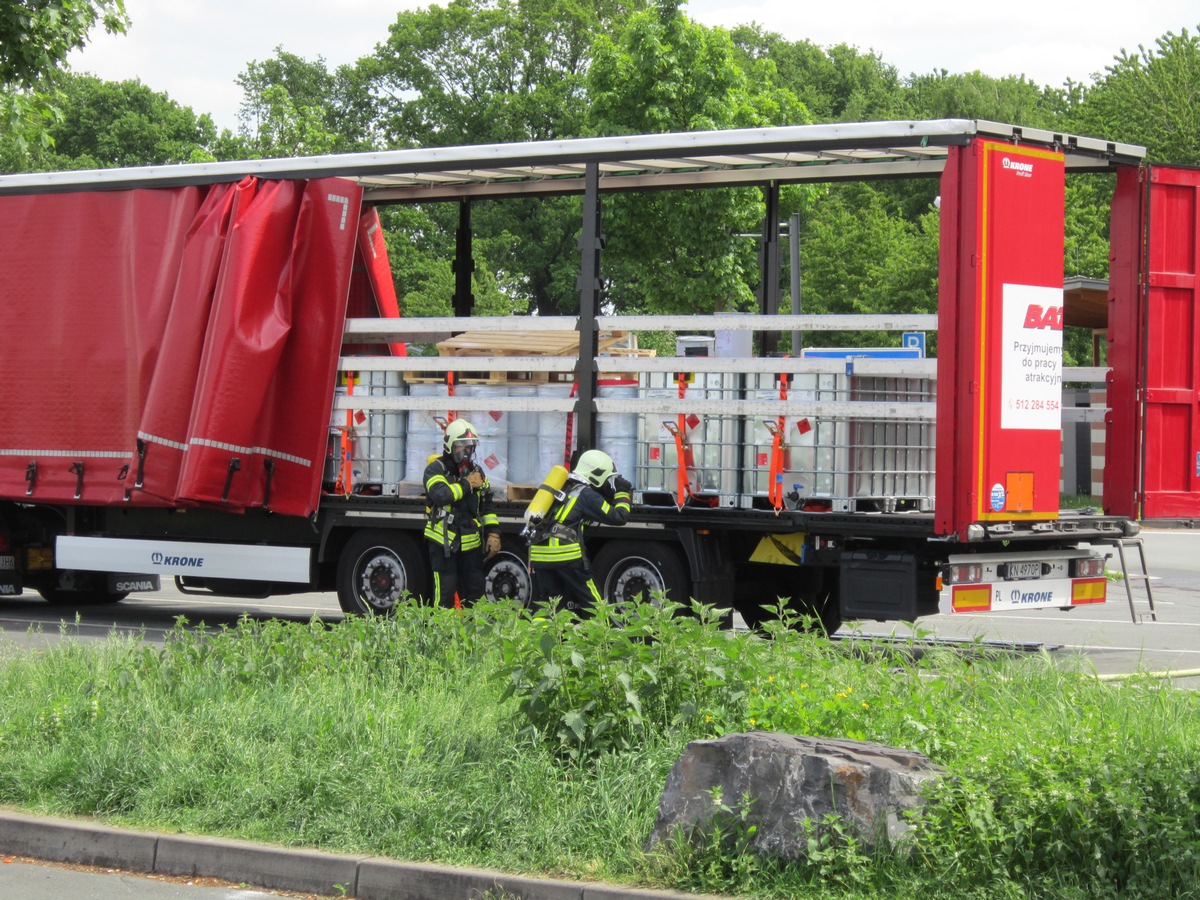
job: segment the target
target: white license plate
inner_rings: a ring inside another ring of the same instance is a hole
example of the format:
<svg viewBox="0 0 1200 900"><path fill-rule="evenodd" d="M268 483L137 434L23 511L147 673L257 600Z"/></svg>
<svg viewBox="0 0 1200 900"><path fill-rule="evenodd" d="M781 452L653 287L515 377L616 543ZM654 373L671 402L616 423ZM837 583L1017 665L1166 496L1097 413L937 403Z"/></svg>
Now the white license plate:
<svg viewBox="0 0 1200 900"><path fill-rule="evenodd" d="M1013 562L1007 564L1005 576L1007 580L1023 580L1040 578L1042 569L1040 562Z"/></svg>

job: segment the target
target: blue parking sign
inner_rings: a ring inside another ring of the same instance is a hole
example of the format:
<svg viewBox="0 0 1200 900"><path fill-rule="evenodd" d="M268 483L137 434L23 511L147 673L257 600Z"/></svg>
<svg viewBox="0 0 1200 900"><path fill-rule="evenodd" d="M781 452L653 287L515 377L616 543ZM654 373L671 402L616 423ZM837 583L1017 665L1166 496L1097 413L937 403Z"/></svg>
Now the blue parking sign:
<svg viewBox="0 0 1200 900"><path fill-rule="evenodd" d="M907 349L916 349L919 353L919 357L924 358L926 354L926 336L924 332L904 332L902 336L902 346Z"/></svg>

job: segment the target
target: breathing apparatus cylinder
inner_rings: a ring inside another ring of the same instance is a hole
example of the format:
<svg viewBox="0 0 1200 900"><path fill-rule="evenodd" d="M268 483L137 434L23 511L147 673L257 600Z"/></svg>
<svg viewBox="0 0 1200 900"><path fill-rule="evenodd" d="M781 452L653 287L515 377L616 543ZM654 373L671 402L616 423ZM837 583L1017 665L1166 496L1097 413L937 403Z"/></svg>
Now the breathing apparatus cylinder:
<svg viewBox="0 0 1200 900"><path fill-rule="evenodd" d="M550 510L566 482L569 474L568 470L562 465L555 465L549 471L524 513L525 527L526 532L537 526Z"/></svg>

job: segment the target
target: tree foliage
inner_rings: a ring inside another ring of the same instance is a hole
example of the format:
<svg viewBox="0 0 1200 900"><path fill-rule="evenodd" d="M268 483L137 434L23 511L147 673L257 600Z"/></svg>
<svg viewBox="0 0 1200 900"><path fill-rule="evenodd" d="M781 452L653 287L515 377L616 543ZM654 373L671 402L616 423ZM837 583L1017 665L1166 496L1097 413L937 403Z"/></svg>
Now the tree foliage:
<svg viewBox="0 0 1200 900"><path fill-rule="evenodd" d="M938 236L938 214L931 205L913 220L896 214L885 193L862 183L835 186L818 198L810 212L801 219L801 272L803 313L808 314L931 313L937 312ZM887 345L895 336L831 333L810 336L811 342L826 346Z"/></svg>
<svg viewBox="0 0 1200 900"><path fill-rule="evenodd" d="M935 73L913 77L908 88L908 101L911 115L916 118L972 118L1011 123L1034 127L1053 128L1060 103L1060 91L1040 86L1022 76L993 77L976 72L954 74L941 70Z"/></svg>
<svg viewBox="0 0 1200 900"><path fill-rule="evenodd" d="M263 61L251 61L236 79L244 97L239 113L239 135L242 155L259 158L310 155L372 149L372 111L364 77L356 66L343 66L330 73L322 56L308 61L277 46L274 57Z"/></svg>
<svg viewBox="0 0 1200 900"><path fill-rule="evenodd" d="M729 32L693 23L669 0L661 0L657 6L632 15L623 31L613 39L599 37L588 79L589 131L600 134L692 131L804 123L809 115L791 92L776 85L774 64L765 59L739 61ZM763 204L760 190L749 188L637 194L615 197L606 202L604 274L608 277L608 300L618 311L704 312L750 309L757 275L754 244L743 235L761 230Z"/></svg>
<svg viewBox="0 0 1200 900"><path fill-rule="evenodd" d="M824 49L807 40L789 41L777 33L767 31L757 24L737 26L730 32L736 51L744 61L770 60L777 73L776 84L794 93L816 121L852 121L897 119L908 116L906 93L895 68L873 53L864 53L844 43Z"/></svg>
<svg viewBox="0 0 1200 900"><path fill-rule="evenodd" d="M302 155L380 148L476 144L654 132L679 132L806 123L921 118L981 118L1144 144L1152 161L1200 165L1200 35L1170 32L1136 53L1120 52L1092 85L1040 86L1024 77L938 71L903 77L877 53L842 44L826 47L785 37L753 22L728 31L699 25L684 14L681 0L454 0L400 13L372 55L331 71L323 58L305 59L277 47L273 58L249 62L237 81L245 96L237 134L216 134L211 120L137 81L114 82L65 73L65 59L98 25L118 34L129 26L123 0L21 0L0 5L0 165L5 171L170 163L204 159ZM610 307L619 311L682 312L754 308L760 273L756 254L765 206L760 188L606 196L602 268ZM936 303L936 179L784 188L781 215L799 214L805 311L931 311ZM577 309L581 203L576 197L474 202L473 291L479 312L559 314ZM459 209L452 203L384 210L397 283L408 310L449 313L456 281L451 266ZM1067 187L1066 274L1106 276L1110 176L1071 176Z"/></svg>
<svg viewBox="0 0 1200 900"><path fill-rule="evenodd" d="M69 52L84 45L88 35L99 20L108 33L124 33L129 23L123 0L10 0L0 7L0 83L21 88L30 88L62 67Z"/></svg>
<svg viewBox="0 0 1200 900"><path fill-rule="evenodd" d="M38 166L49 169L96 168L112 166L156 165L211 160L210 148L217 137L215 126L207 114L197 116L190 108L181 106L163 93L154 91L136 79L119 82L105 81L90 75L65 74L60 80L60 104L64 117L48 129L54 146L38 157Z"/></svg>
<svg viewBox="0 0 1200 900"><path fill-rule="evenodd" d="M386 41L358 67L376 100L376 128L386 146L430 146L571 138L583 134L587 104L585 80L593 37L623 19L631 5L605 0L451 0L449 4L399 13ZM547 198L473 205L476 308L554 315L577 308L579 205L577 199ZM419 290L422 302L434 291L441 309L449 310L454 280L434 277L423 268L417 285L401 283L401 291ZM443 259L451 258L458 211L429 208L425 224L439 230ZM493 284L509 298L505 304L487 302ZM483 281L483 271L495 273L491 282Z"/></svg>
<svg viewBox="0 0 1200 900"><path fill-rule="evenodd" d="M46 145L50 140L43 126L62 117L53 95L53 78L63 69L68 53L86 44L87 36L99 21L108 33L124 33L130 23L122 0L8 0L0 6L0 134L7 134L21 155L34 143Z"/></svg>
<svg viewBox="0 0 1200 900"><path fill-rule="evenodd" d="M377 48L371 68L379 124L386 140L393 145L448 145L553 139L580 135L585 104L584 83L593 37L618 23L625 14L625 4L603 0L452 0L448 4L401 12L389 30L389 38Z"/></svg>
<svg viewBox="0 0 1200 900"><path fill-rule="evenodd" d="M1139 46L1137 53L1121 52L1096 85L1086 93L1073 118L1080 131L1147 147L1150 160L1161 163L1188 165L1200 165L1200 33L1192 34L1185 27L1180 34L1168 33L1157 39L1152 49Z"/></svg>

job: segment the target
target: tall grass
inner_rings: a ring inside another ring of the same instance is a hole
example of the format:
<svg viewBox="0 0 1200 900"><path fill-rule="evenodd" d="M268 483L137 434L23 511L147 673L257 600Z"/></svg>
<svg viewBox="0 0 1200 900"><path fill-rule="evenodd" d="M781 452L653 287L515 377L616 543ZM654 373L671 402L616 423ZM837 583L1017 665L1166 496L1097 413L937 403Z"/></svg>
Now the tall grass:
<svg viewBox="0 0 1200 900"><path fill-rule="evenodd" d="M90 814L116 823L510 870L776 897L810 896L1200 896L1200 713L1195 695L1149 679L1103 684L1088 675L1082 660L972 656L842 644L779 627L771 639L719 631L711 610L689 618L650 605L580 623L565 614L538 620L513 607L493 606L463 613L413 606L389 620L355 618L333 625L248 621L204 634L177 627L162 648L124 637L87 645L67 640L42 653L7 656L0 664L0 802L57 814ZM921 750L950 771L914 822L910 847L869 855L834 821L813 829L809 859L787 864L753 856L738 835L738 810L731 810L731 831L704 842L643 852L667 773L688 740L753 729L866 739Z"/></svg>

